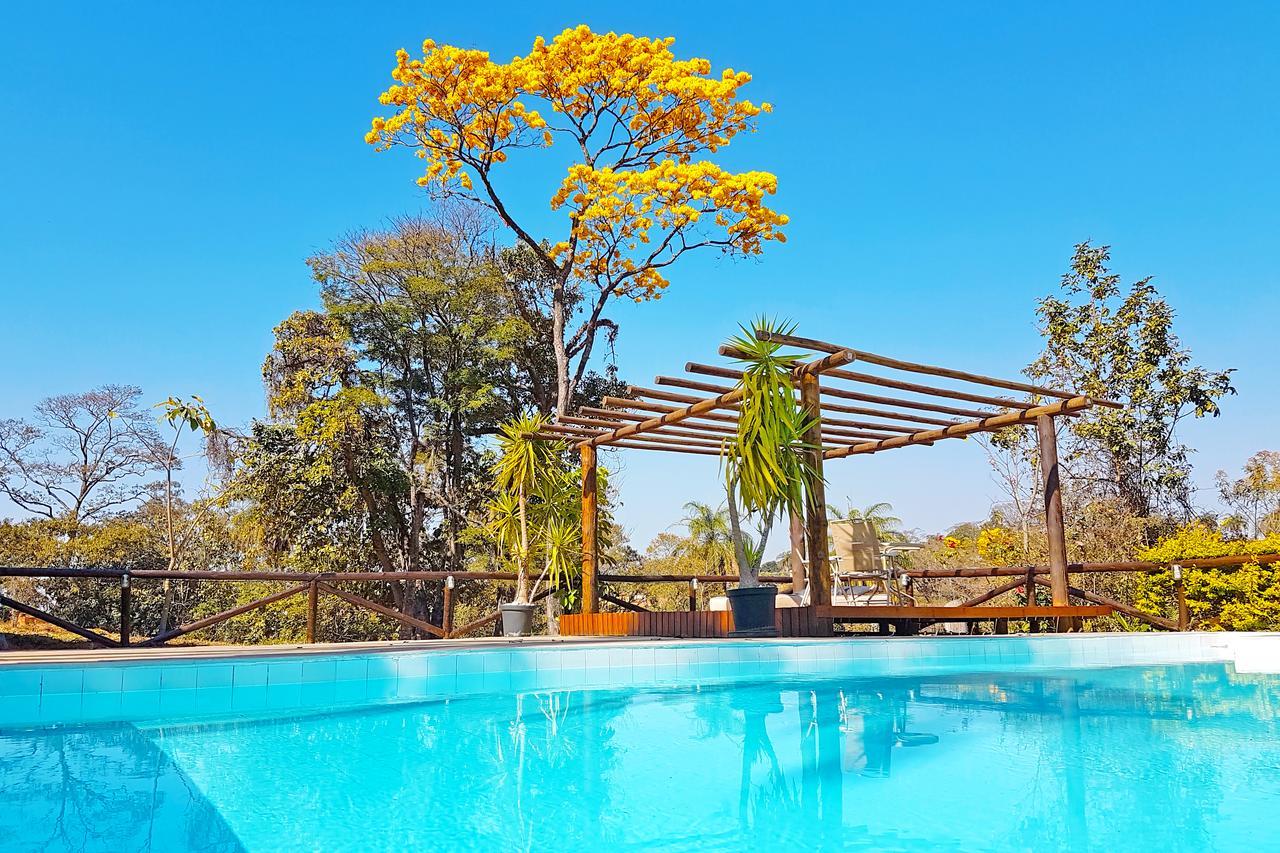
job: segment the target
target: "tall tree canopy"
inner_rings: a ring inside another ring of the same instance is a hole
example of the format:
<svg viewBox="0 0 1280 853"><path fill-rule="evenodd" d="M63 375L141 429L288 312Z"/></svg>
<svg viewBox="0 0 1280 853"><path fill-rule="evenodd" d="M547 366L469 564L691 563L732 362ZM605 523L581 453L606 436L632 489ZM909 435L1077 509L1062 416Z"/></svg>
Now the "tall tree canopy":
<svg viewBox="0 0 1280 853"><path fill-rule="evenodd" d="M531 51L506 63L492 62L488 53L424 41L421 59L399 50L390 86L379 100L398 112L374 119L366 140L381 151L400 145L411 149L428 164L418 183L438 196L461 198L493 211L540 264L549 289L558 412L565 413L590 361L599 329L612 327L603 313L610 298L657 299L669 282L665 269L688 251L707 247L738 255L758 255L769 240L783 241L787 217L766 206L763 198L776 192L777 177L764 171L730 172L697 156L718 151L740 133L754 130L757 117L771 108L742 98L739 93L752 77L730 69L713 78L707 59L677 60L671 49L674 40L596 33L581 25L547 41L537 38ZM551 208L564 214L564 229L552 239L542 239L534 223L542 211L518 209L513 184L528 184L527 178L501 185L502 169L518 151L553 148L559 141L572 156L560 185L548 194Z"/></svg>
<svg viewBox="0 0 1280 853"><path fill-rule="evenodd" d="M263 365L273 423L256 425L239 449L240 462L232 497L242 508L239 530L261 546L247 551L274 565L285 560L302 569L378 567L385 571L462 570L491 487L485 438L514 413L549 408L548 389L554 388L548 317L528 276L541 274L524 249L498 249L479 210L444 206L432 219L403 218L384 229L353 233L308 261L322 293L323 310L296 312L276 328L276 344ZM419 597L420 585L406 582L394 587L395 604L409 613L427 617L440 601ZM601 393L616 392L616 379L588 372L580 388Z"/></svg>
<svg viewBox="0 0 1280 853"><path fill-rule="evenodd" d="M1069 270L1061 280L1062 295L1049 295L1038 302L1037 312L1047 347L1027 371L1031 377L1125 403L1122 409L1093 408L1069 424L1068 450L1063 458L1076 487L1096 495L1118 498L1135 516L1146 517L1161 513L1185 516L1191 515L1190 448L1178 440L1177 425L1187 417L1218 416L1220 398L1236 392L1231 383L1232 370L1213 370L1194 364L1189 348L1184 347L1173 329L1175 313L1147 276L1126 288L1108 266L1111 247L1077 244Z"/></svg>

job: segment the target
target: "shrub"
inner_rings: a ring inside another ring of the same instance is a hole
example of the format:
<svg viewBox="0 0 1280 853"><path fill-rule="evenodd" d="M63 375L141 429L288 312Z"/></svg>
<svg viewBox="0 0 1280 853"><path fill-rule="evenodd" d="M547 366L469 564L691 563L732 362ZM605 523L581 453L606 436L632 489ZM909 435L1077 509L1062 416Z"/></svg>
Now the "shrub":
<svg viewBox="0 0 1280 853"><path fill-rule="evenodd" d="M1236 569L1183 569L1186 598L1192 626L1202 630L1280 630L1280 564L1263 565L1251 563ZM1201 524L1192 524L1182 528L1139 555L1142 560L1165 563L1197 558L1280 553L1280 535L1273 534L1263 539L1247 542L1226 542L1220 533ZM1176 618L1176 601L1171 570L1139 576L1134 603L1140 608Z"/></svg>

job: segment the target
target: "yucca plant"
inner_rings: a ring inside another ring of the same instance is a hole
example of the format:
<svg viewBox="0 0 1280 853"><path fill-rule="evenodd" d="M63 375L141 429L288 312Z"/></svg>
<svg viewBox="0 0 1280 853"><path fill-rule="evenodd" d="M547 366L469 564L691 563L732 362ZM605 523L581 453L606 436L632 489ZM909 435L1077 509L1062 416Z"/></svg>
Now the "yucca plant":
<svg viewBox="0 0 1280 853"><path fill-rule="evenodd" d="M736 435L724 441L722 451L730 521L741 587L759 586L759 567L772 523L781 511L803 514L807 495L819 476L808 455L814 449L804 438L813 421L799 406L792 372L799 354L783 352L780 344L761 338L762 333L789 334L796 327L760 317L751 328L742 327L743 334L732 338L726 343L739 350L743 373L738 385L743 391ZM757 519L762 536L752 548L742 526L744 513Z"/></svg>
<svg viewBox="0 0 1280 853"><path fill-rule="evenodd" d="M499 493L490 503L490 530L503 556L507 556L516 567L517 581L515 603L528 604L530 599L528 572L533 553L531 547L531 529L539 520L531 518L531 503L549 478L559 474L559 461L552 444L534 437L547 423L546 416L535 412L514 417L500 426L498 438L499 456L494 467L495 485Z"/></svg>
<svg viewBox="0 0 1280 853"><path fill-rule="evenodd" d="M517 576L516 603L527 604L545 585L566 594L581 565L581 515L580 470L568 465L557 444L533 437L548 423L541 414L526 414L511 420L499 427L499 457L493 470L497 492L489 502L486 532L497 548L499 559L514 565ZM607 548L611 522L602 499L599 544ZM602 498L607 486L607 471L601 467L597 476ZM535 565L540 570L531 587L528 580Z"/></svg>

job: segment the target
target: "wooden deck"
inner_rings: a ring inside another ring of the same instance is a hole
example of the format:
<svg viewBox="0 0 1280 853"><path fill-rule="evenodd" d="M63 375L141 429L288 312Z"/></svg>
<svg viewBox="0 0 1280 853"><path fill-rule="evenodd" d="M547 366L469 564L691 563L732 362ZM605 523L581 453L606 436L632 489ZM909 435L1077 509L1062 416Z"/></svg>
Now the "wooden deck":
<svg viewBox="0 0 1280 853"><path fill-rule="evenodd" d="M560 631L563 636L632 636L690 638L727 638L734 629L732 615L730 611L646 611L639 612L567 614L560 617ZM779 637L818 637L831 635L831 620L817 616L813 607L779 608L774 616Z"/></svg>
<svg viewBox="0 0 1280 853"><path fill-rule="evenodd" d="M1111 614L1111 606L1055 606L819 606L778 609L775 621L780 637L831 637L833 622L892 625L901 633L913 633L921 627L938 622L965 622L993 620L1004 630L1010 620L1071 618L1097 618ZM563 636L616 636L688 638L727 638L734 629L731 611L646 611L640 612L569 614L560 617L560 631Z"/></svg>

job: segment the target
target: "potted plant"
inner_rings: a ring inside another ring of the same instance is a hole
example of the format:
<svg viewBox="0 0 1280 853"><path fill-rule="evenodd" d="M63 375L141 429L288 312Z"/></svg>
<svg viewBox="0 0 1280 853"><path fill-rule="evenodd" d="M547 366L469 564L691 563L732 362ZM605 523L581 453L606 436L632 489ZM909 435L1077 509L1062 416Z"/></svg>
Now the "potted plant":
<svg viewBox="0 0 1280 853"><path fill-rule="evenodd" d="M722 454L730 522L740 585L727 593L734 618L736 636L775 636L774 611L776 587L759 583L759 570L769 531L779 512L803 515L808 493L819 475L809 456L813 448L804 439L813 422L799 406L792 372L798 356L780 351L781 345L760 338L762 332L786 334L795 329L763 318L727 343L738 351L743 373L738 385L742 390L736 434L724 442ZM755 519L761 530L760 542L754 544L743 528L743 515Z"/></svg>
<svg viewBox="0 0 1280 853"><path fill-rule="evenodd" d="M580 534L575 519L577 491L575 473L565 465L554 444L535 437L547 423L545 416L534 412L511 419L499 428L499 455L493 470L497 493L490 503L487 532L498 548L499 559L513 566L517 577L514 601L500 605L505 636L528 635L536 598L544 582L554 589L563 588L580 560ZM531 588L529 581L532 567L536 565L541 569Z"/></svg>

